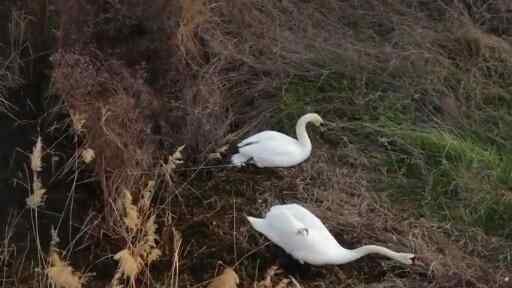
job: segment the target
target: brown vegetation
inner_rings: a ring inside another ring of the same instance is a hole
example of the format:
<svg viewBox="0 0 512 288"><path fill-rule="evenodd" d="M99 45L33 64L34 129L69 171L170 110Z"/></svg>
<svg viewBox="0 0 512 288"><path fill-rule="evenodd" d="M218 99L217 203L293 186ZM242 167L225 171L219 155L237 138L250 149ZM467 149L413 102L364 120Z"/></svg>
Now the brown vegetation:
<svg viewBox="0 0 512 288"><path fill-rule="evenodd" d="M0 111L8 111L22 77L29 82L50 82L50 93L62 100L54 110L64 111L68 119L65 133L51 125L36 124L56 142L44 142L49 154L32 164L33 176L18 179L28 187L42 187L39 171L45 186L59 182L69 190L48 189L46 204L40 199L26 224L33 236L27 239L37 247L33 260L21 264L37 266L47 274L17 272L0 283L45 287L46 280L62 288L100 285L142 287L221 287L215 281L228 281L232 287L273 286L269 276L261 283L262 275L275 261L265 239L249 228L245 215L262 215L273 203L299 201L319 215L342 244L350 248L369 243L384 244L396 250L414 251L425 261L425 267L407 267L372 256L345 266L314 268L312 274L298 280L303 287L508 287L512 271L508 255L512 246L506 232L442 221L427 212L416 214L420 206L411 201L400 202L384 187L394 175L412 186L428 186L402 171L408 164L386 167L379 161L389 152L399 154L385 130L390 118L417 127L449 127L454 130L475 128L472 135L507 151L508 128L492 124L501 112L509 117L512 67L511 8L507 1L397 1L393 0L335 1L220 1L73 0L38 2L5 12L8 6L0 8L20 34L18 11L30 13L38 20L30 23L30 38L41 47L53 46L52 55L34 55L33 65L45 67L49 58L52 66L47 76L42 67L34 78L30 72L15 72L25 50L15 45L10 56L0 54L0 73ZM313 158L297 168L272 170L218 168L213 170L187 169L216 163L208 155L224 155L223 146L233 144L244 133L275 124L288 129L299 114L314 109L333 124L332 131L314 139ZM44 243L44 208L58 192L64 200L59 205L57 233L63 218L70 218L68 247L61 251ZM12 272L19 263L6 260L11 250L6 232L6 243L0 247L4 276ZM208 286L218 260L233 266ZM501 199L510 199L510 186L489 184ZM48 106L37 123L58 123ZM62 154L69 158L52 174L53 158ZM74 216L81 205L91 208L91 216ZM280 273L277 287L294 287ZM480 171L463 170L467 182ZM98 184L78 193L80 185L92 182ZM493 165L499 166L491 153L482 153ZM362 127L350 126L350 121L367 121ZM95 274L86 281L76 271ZM55 151L62 145L72 153ZM421 152L409 161L420 162ZM467 148L463 142L461 151L481 151ZM366 137L373 132L379 143ZM55 41L50 26L56 25ZM414 150L408 142L403 150ZM43 28L32 27L37 21Z"/></svg>

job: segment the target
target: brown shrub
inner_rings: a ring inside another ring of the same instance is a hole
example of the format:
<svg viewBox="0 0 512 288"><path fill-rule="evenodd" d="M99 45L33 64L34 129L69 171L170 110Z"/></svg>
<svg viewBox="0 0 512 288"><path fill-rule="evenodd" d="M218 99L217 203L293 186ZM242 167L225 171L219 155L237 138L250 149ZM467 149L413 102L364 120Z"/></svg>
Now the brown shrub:
<svg viewBox="0 0 512 288"><path fill-rule="evenodd" d="M75 121L83 121L83 123L73 123L84 131L86 146L93 149L96 154L96 171L102 181L104 193L104 204L107 219L112 220L112 199L116 199L122 185L128 189L139 187L143 178L141 172L150 171L154 168L154 145L149 130L151 126L151 113L155 110L153 92L144 83L144 71L142 66L137 70L130 70L120 62L113 60L104 60L94 52L88 55L75 52L68 52L63 50L53 56L54 69L53 80L55 92L62 96L68 104L68 108Z"/></svg>

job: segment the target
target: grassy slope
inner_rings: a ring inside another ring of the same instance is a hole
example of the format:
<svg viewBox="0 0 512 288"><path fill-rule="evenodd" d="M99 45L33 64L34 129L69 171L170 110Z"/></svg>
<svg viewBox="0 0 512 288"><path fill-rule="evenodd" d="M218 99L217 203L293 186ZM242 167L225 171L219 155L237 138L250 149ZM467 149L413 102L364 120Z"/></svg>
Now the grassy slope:
<svg viewBox="0 0 512 288"><path fill-rule="evenodd" d="M511 134L506 127L510 127L510 70L510 43L491 34L492 25L475 27L470 17L455 9L431 22L428 9L399 9L403 13L386 23L395 33L381 35L378 26L350 26L354 33L360 33L352 44L360 49L369 49L360 71L346 71L344 67L325 65L322 77L294 77L286 86L280 109L283 113L276 117L277 121L290 128L294 119L306 111L317 111L334 124L325 136L328 143L337 147L343 161L369 167L365 171L372 184L370 189L389 200L390 208L405 212L410 217L450 225L445 233L455 241L475 241L475 230L500 240L507 248L512 237L509 223L512 219L511 176ZM383 21L378 12L356 11L355 18L368 25L365 21ZM508 248L490 253L496 255L499 265L508 265ZM379 52L390 58L383 61L380 57ZM337 51L341 59L347 52ZM385 8L383 14L392 13ZM484 252L475 256L484 257Z"/></svg>
<svg viewBox="0 0 512 288"><path fill-rule="evenodd" d="M511 163L509 147L505 144L510 142L506 134L497 131L507 126L508 117L506 113L495 113L478 110L470 112L485 118L487 113L497 114L495 125L482 121L478 121L470 128L440 118L416 123L416 117L435 118L426 111L417 111L419 105L405 95L380 95L373 98L370 91L368 103L343 107L335 107L331 102L336 97L347 97L347 93L357 93L357 91L347 92L348 87L343 78L334 78L326 81L335 81L333 85L310 82L294 82L283 100L284 115L289 114L295 116L305 112L302 107L310 106L312 111L326 111L322 114L338 113L345 109L358 109L357 113L348 110L346 116L335 122L328 133L328 138L334 145L347 141L370 152L366 159L378 168L374 175L379 178L381 188L392 193L389 195L397 199L414 201L420 216L428 216L439 220L479 227L490 234L510 239L511 235L507 224L512 220L511 199L507 192L510 187L510 175ZM499 138L494 140L491 134L496 134ZM477 123L481 123L486 127L479 127ZM487 110L493 107L481 108Z"/></svg>
<svg viewBox="0 0 512 288"><path fill-rule="evenodd" d="M262 120L262 125L293 133L296 119L305 112L316 111L332 124L324 134L312 129L314 152L310 160L297 168L273 171L220 169L197 172L178 171L172 181L155 172L160 193L157 200L160 246L165 256L151 269L154 281L164 282L177 275L170 268L178 241L172 229L180 230L183 250L179 257L180 287L189 287L211 278L218 259L230 265L244 259L236 268L245 288L261 276L274 260L264 238L248 228L244 215L260 215L277 202L300 201L317 213L343 245L351 248L368 243L382 244L398 250L411 250L425 257L430 267L407 267L371 256L346 266L316 268L300 282L306 287L506 287L505 277L510 274L512 240L511 143L512 48L507 23L499 5L436 3L421 1L329 1L270 3L220 1L205 13L202 6L186 0L180 9L155 1L154 7L136 10L129 6L89 5L87 12L108 13L98 21L72 16L83 8L76 5L63 14L62 45L53 76L57 94L65 99L72 113L83 112L93 119L104 116L96 104L112 111L109 122L87 121L85 140L105 161L95 167L102 189L95 209L102 226L89 228L93 241L76 237L80 251L65 251L79 271L88 267L97 273L91 285L109 282L117 264L108 257L124 247L122 218L100 217L115 214L108 204L118 202L119 188L124 185L137 192L146 178L137 179L127 172L155 168L171 148L185 142L190 148L184 153L189 166L215 148L237 140L230 137L254 129L253 121ZM154 106L160 106L161 152L141 139L150 138L142 121ZM35 283L28 274L20 273L17 281ZM45 132L57 140L59 129ZM90 50L89 43L99 45L101 52ZM81 43L70 41L75 34L80 35ZM73 158L65 167L78 165ZM79 170L69 172L73 177L83 172ZM50 197L63 190L50 191ZM169 14L179 20L168 20ZM135 108L138 113L125 113Z"/></svg>

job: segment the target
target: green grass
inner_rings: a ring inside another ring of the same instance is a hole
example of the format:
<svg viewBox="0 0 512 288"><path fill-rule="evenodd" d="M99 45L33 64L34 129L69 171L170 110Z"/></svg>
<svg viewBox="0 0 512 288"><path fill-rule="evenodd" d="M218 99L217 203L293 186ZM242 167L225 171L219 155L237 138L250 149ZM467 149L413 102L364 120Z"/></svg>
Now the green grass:
<svg viewBox="0 0 512 288"><path fill-rule="evenodd" d="M417 216L461 226L477 227L489 234L512 239L512 191L512 161L510 145L512 136L506 129L511 117L503 103L495 106L482 106L461 120L466 126L458 122L442 121L420 109L414 98L397 92L382 82L374 81L371 87L357 85L357 81L347 79L342 75L329 75L317 81L298 79L289 82L280 106L282 113L276 118L277 124L291 131L297 118L305 112L315 111L335 124L328 135L336 146L347 140L363 152L356 157L366 157L373 167L370 172L376 178L375 191L383 190L399 207L406 202L414 205ZM366 100L360 95L366 95Z"/></svg>
<svg viewBox="0 0 512 288"><path fill-rule="evenodd" d="M328 114L332 114L341 111L336 107L345 99L349 99L354 92L353 85L347 80L343 80L341 75L336 76L328 74L317 80L307 81L303 79L291 79L285 86L285 92L282 98L279 107L281 112L276 114L274 121L279 128L294 132L294 129L297 119L304 114L310 112L322 112L323 115ZM332 93L334 91L337 93Z"/></svg>
<svg viewBox="0 0 512 288"><path fill-rule="evenodd" d="M467 225L482 228L485 232L507 238L512 238L512 230L508 224L512 222L512 198L506 196L511 194L508 189L511 178L510 172L511 160L500 152L469 139L436 129L424 129L420 130L404 128L400 129L390 129L386 132L397 141L394 146L389 148L388 154L400 154L399 163L394 161L396 176L388 178L392 194L395 199L412 200L416 202L419 214L441 221ZM411 188L409 181L422 184ZM391 167L389 160L385 164Z"/></svg>

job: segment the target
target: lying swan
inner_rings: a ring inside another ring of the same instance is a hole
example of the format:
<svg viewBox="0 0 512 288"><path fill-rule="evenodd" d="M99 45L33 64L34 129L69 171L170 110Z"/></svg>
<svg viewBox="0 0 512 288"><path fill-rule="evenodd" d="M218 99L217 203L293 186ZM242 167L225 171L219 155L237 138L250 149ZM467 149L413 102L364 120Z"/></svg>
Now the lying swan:
<svg viewBox="0 0 512 288"><path fill-rule="evenodd" d="M414 264L416 255L407 253L398 253L383 247L372 245L363 246L353 250L346 249L339 245L339 244L319 219L309 211L303 207L297 204L281 205L273 206L263 219L251 217L246 217L254 229L263 234L273 242L282 248L302 264L306 263L314 265L333 265L344 264L358 259L368 254L380 254L398 261L405 264Z"/></svg>
<svg viewBox="0 0 512 288"><path fill-rule="evenodd" d="M314 113L309 113L302 116L297 123L296 128L297 140L279 132L267 130L249 137L238 144L239 153L235 154L231 157L231 163L239 167L249 163L253 163L259 167L289 167L294 166L304 161L310 156L312 147L311 142L307 134L306 128L306 124L311 122L319 127L324 122L318 114Z"/></svg>

